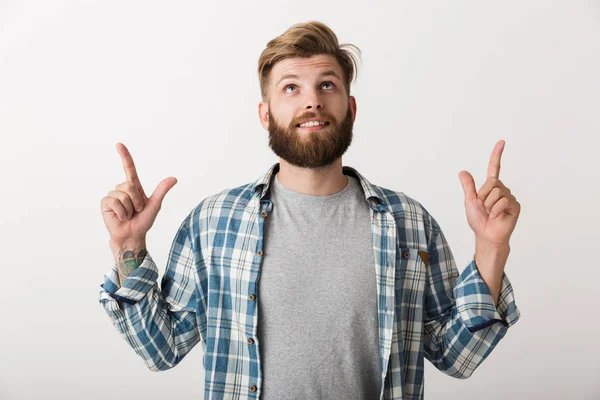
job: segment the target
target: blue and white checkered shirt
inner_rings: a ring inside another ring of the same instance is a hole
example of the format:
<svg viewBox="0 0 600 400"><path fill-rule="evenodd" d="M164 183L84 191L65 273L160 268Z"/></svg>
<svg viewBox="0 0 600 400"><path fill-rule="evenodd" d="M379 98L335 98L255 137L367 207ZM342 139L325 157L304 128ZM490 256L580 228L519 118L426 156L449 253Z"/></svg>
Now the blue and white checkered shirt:
<svg viewBox="0 0 600 400"><path fill-rule="evenodd" d="M199 341L203 344L205 377L205 399L259 399L262 379L257 340L258 321L257 304L257 281L263 255L264 221L274 204L264 197L272 177L280 167L275 164L256 181L233 189L228 189L202 200L183 220L173 241L160 289L157 282L158 268L148 253L141 265L119 286L115 265L107 273L98 298L118 331L152 371L167 370L178 364ZM344 174L358 177L370 208L377 291L382 392L379 399L422 399L424 391L424 357L442 372L457 378L468 378L490 353L520 316L508 277L504 274L498 305L494 303L487 286L479 274L473 258L459 276L453 256L439 225L420 203L403 194L371 184L353 168L344 166Z"/></svg>

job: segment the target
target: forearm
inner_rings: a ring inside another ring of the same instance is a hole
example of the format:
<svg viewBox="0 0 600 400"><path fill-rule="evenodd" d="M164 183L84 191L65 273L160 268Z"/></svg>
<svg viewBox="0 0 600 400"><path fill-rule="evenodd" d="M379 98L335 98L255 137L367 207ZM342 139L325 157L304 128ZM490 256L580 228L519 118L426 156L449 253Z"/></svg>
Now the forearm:
<svg viewBox="0 0 600 400"><path fill-rule="evenodd" d="M476 262L471 261L459 275L450 247L437 223L434 219L432 224L434 233L428 247L427 284L425 292L425 336L424 347L427 358L439 369L449 375L459 378L469 377L491 352L506 333L508 328L518 320L519 312L515 303L511 284L503 271L509 251L509 247L491 248L486 242L476 241Z"/></svg>
<svg viewBox="0 0 600 400"><path fill-rule="evenodd" d="M134 238L119 242L111 240L109 242L114 258L119 280L119 285L122 286L123 281L129 277L133 272L143 261L147 253L145 236L140 238Z"/></svg>
<svg viewBox="0 0 600 400"><path fill-rule="evenodd" d="M479 274L486 284L489 290L495 305L498 305L499 296L502 284L504 270L510 251L510 247L508 244L501 247L492 246L476 239L475 252L474 258Z"/></svg>
<svg viewBox="0 0 600 400"><path fill-rule="evenodd" d="M114 267L108 271L99 300L118 332L143 360L149 369L156 371L169 369L178 364L200 339L195 310L196 300L195 292L186 288L176 294L176 290L181 287L167 279L164 292L159 288L157 282L158 270L149 253L145 260L131 275L132 279L125 280L120 288L116 288L117 274ZM181 261L187 268L182 279L194 286L194 280L188 278L195 264L183 259ZM169 278L174 275L167 270L166 274Z"/></svg>

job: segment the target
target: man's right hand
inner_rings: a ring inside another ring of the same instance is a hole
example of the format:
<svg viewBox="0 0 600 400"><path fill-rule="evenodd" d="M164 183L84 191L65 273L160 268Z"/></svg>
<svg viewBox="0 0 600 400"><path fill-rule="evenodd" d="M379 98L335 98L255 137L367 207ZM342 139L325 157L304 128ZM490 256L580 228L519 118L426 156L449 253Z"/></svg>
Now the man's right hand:
<svg viewBox="0 0 600 400"><path fill-rule="evenodd" d="M137 174L133 159L125 145L117 142L117 150L121 157L127 181L119 184L104 197L101 202L101 209L104 221L110 236L110 242L118 244L124 243L134 240L141 240L145 239L146 234L152 226L160 209L165 195L177 182L177 178L171 177L162 180L148 199L145 193Z"/></svg>

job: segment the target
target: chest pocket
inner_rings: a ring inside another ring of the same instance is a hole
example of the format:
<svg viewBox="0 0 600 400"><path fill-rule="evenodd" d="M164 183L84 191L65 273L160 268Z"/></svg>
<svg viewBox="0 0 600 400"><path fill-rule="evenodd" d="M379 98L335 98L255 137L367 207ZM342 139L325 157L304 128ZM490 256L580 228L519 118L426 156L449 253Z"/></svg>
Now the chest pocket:
<svg viewBox="0 0 600 400"><path fill-rule="evenodd" d="M397 265L395 281L396 309L396 322L398 326L396 334L403 336L396 339L402 347L402 383L415 382L419 370L423 367L422 360L419 356L423 350L422 336L424 332L424 299L427 276L428 258L428 253L415 248L400 247L397 253Z"/></svg>
<svg viewBox="0 0 600 400"><path fill-rule="evenodd" d="M414 248L399 248L397 254L398 254L396 274L396 296L400 295L401 299L397 297L396 308L404 307L408 307L412 309L422 308L426 279L426 269L428 266L428 252L419 250Z"/></svg>

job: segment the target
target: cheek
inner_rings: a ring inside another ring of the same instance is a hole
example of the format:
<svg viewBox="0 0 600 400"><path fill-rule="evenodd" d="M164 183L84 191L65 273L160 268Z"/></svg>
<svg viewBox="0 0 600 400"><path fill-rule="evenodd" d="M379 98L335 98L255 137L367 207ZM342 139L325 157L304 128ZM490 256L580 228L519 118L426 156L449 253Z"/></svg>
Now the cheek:
<svg viewBox="0 0 600 400"><path fill-rule="evenodd" d="M273 107L269 110L272 116L280 125L284 126L288 126L294 117L299 112L295 112L293 107L287 105L283 105L279 104L277 107Z"/></svg>
<svg viewBox="0 0 600 400"><path fill-rule="evenodd" d="M335 98L332 97L328 103L326 104L326 108L331 112L339 119L339 118L343 119L346 116L347 110L350 106L348 99L340 98L337 97Z"/></svg>
<svg viewBox="0 0 600 400"><path fill-rule="evenodd" d="M336 118L338 124L339 124L346 118L348 110L348 108L340 107L338 107L333 113L335 118Z"/></svg>

